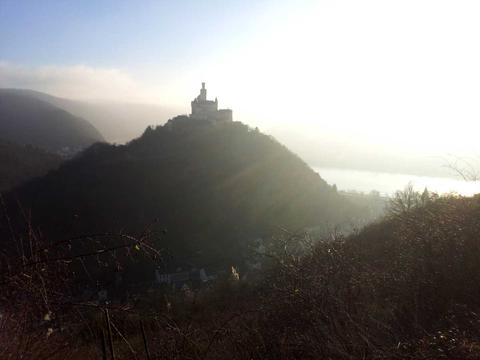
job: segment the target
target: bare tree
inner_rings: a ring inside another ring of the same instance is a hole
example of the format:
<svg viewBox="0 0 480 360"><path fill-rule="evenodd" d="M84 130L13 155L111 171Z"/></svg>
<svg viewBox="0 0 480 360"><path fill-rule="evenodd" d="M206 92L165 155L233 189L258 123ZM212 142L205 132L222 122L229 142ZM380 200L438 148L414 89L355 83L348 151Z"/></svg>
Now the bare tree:
<svg viewBox="0 0 480 360"><path fill-rule="evenodd" d="M446 160L446 164L445 166L461 178L466 181L480 181L480 157L478 156L473 157L469 158L450 155Z"/></svg>
<svg viewBox="0 0 480 360"><path fill-rule="evenodd" d="M419 192L415 191L411 182L406 185L403 191L398 190L392 198L391 198L387 207L387 213L391 216L396 217L401 216L407 213L414 208L418 206L422 203L422 198L425 198Z"/></svg>

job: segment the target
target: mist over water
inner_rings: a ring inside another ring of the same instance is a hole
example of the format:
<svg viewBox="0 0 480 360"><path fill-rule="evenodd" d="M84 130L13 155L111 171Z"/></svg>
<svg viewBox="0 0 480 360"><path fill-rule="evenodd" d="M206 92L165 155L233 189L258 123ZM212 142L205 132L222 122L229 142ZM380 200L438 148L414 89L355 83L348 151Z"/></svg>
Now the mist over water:
<svg viewBox="0 0 480 360"><path fill-rule="evenodd" d="M440 194L449 193L456 193L461 195L470 196L480 192L480 182L458 180L450 178L421 176L405 174L396 174L381 172L326 168L312 167L325 180L330 184L336 184L339 190L348 191L357 191L367 193L374 190L378 191L383 195L392 195L395 191L404 189L407 184L411 182L416 190L422 191L426 188L430 191Z"/></svg>

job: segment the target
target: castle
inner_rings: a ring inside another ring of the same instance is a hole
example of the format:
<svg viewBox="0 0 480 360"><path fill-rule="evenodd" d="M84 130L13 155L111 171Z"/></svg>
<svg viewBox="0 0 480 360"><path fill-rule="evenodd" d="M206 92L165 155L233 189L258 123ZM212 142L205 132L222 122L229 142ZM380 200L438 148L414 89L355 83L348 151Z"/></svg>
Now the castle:
<svg viewBox="0 0 480 360"><path fill-rule="evenodd" d="M216 122L232 121L232 109L218 109L218 101L215 97L215 101L207 100L207 91L205 87L205 83L202 81L202 87L199 94L191 103L192 113L191 111L190 118L194 119L205 120Z"/></svg>

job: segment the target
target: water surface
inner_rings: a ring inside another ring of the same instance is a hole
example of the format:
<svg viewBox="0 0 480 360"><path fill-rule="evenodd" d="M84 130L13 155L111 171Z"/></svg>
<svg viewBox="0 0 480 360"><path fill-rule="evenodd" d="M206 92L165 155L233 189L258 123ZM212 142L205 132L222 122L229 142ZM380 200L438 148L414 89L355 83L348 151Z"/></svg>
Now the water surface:
<svg viewBox="0 0 480 360"><path fill-rule="evenodd" d="M344 169L324 168L312 167L325 180L330 184L336 184L338 189L347 191L351 190L368 193L373 190L379 191L382 195L391 195L396 191L404 188L410 181L416 190L422 191L427 187L429 191L436 192L440 194L452 192L462 195L470 196L480 192L480 182L465 181L458 179L438 177L433 177L404 174L397 174L378 172Z"/></svg>

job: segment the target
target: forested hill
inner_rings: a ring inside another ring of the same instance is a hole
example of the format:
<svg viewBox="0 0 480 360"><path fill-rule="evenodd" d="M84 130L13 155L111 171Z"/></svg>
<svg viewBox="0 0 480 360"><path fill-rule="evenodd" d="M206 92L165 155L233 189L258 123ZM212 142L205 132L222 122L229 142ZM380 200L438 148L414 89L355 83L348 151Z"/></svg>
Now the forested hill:
<svg viewBox="0 0 480 360"><path fill-rule="evenodd" d="M75 100L53 96L49 94L27 89L9 89L8 91L21 95L31 97L48 103L54 106L62 109L78 117L85 119L96 128L100 132L107 142L122 144L140 136L146 127L153 124L162 124L177 113L179 109L151 104L147 104L124 102L90 101Z"/></svg>
<svg viewBox="0 0 480 360"><path fill-rule="evenodd" d="M104 141L103 137L94 126L87 121L49 103L34 97L27 93L9 89L0 89L0 135L2 139L22 145L30 145L41 148L50 152L59 153L70 155L96 142Z"/></svg>
<svg viewBox="0 0 480 360"><path fill-rule="evenodd" d="M5 191L26 181L36 177L45 175L50 170L57 168L62 161L61 157L31 146L23 146L4 141L0 139L0 192Z"/></svg>
<svg viewBox="0 0 480 360"><path fill-rule="evenodd" d="M209 258L236 256L247 239L268 235L280 227L297 230L307 227L330 226L350 221L359 213L302 160L272 138L238 122L210 124L180 116L161 126L147 129L141 137L125 145L96 144L48 175L30 183L10 195L10 199L19 199L24 208L31 209L33 222L41 228L43 233L53 237L66 237L78 234L119 231L139 232L150 226L155 230L167 230L166 234L158 240L158 245L179 254L192 254Z"/></svg>

